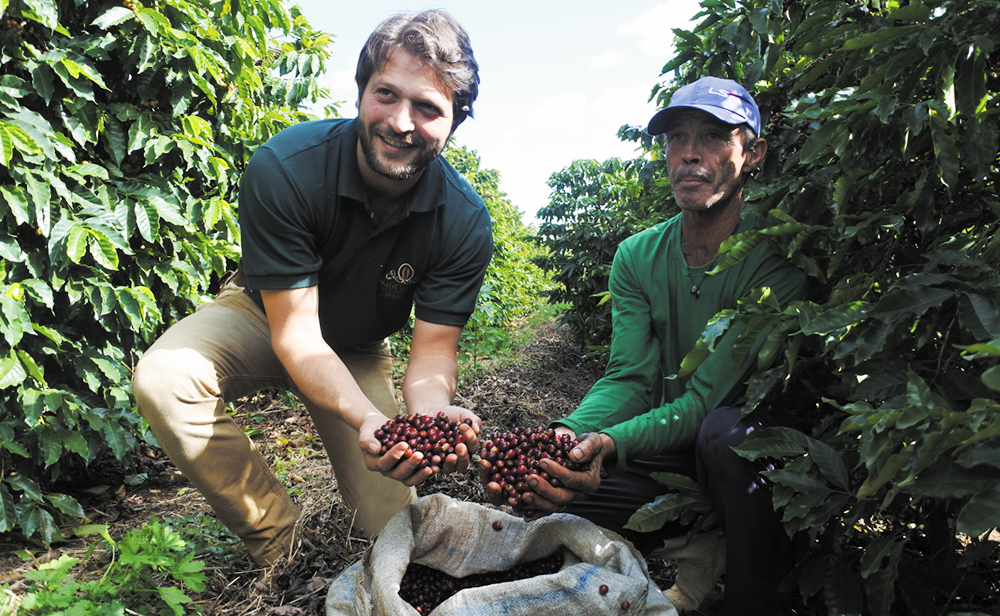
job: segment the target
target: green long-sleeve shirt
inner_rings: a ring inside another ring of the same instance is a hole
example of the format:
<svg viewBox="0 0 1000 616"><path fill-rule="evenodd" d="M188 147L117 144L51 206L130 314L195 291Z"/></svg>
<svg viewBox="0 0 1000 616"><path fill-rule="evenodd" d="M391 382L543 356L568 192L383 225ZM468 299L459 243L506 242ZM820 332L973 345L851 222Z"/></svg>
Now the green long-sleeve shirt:
<svg viewBox="0 0 1000 616"><path fill-rule="evenodd" d="M782 306L804 295L807 276L776 252L766 241L739 263L712 277L706 274L724 257L717 257L702 267L689 267L681 253L680 215L635 235L620 243L608 282L612 299L613 335L606 375L594 385L575 412L558 422L580 433L600 431L614 438L618 460L607 460L609 468L624 469L626 459L643 458L675 448L692 446L702 420L712 410L735 398L736 390L752 366L747 365L742 374L734 375L731 349L742 328L732 327L723 337L713 353L689 376L675 379L665 378L678 373L682 359L694 346L710 318L723 309L735 308L738 300L754 288L769 287ZM739 232L767 227L764 217L750 211L740 225ZM764 340L762 335L752 350L752 357ZM700 287L700 297L691 293L692 286Z"/></svg>

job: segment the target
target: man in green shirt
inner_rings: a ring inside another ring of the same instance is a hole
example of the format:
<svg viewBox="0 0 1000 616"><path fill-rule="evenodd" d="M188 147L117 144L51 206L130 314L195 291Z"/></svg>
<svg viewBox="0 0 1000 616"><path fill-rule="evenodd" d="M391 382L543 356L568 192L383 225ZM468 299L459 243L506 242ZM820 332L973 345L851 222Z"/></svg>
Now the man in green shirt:
<svg viewBox="0 0 1000 616"><path fill-rule="evenodd" d="M292 550L299 511L254 446L226 412L225 403L267 388L293 391L306 407L329 456L343 502L355 512L354 527L373 535L397 512L417 497L413 487L434 473L466 470L478 445L479 417L452 404L457 382L457 345L472 310L492 253L492 227L484 202L440 154L453 132L472 111L479 85L478 68L465 30L443 10L391 15L370 35L357 66L358 118L305 122L282 131L255 152L242 178L239 211L243 253L238 275L216 298L170 328L139 360L132 382L138 409L173 462L202 493L220 519L242 539L258 564L269 565ZM406 325L412 308L415 316L408 364L402 392L407 412L472 421L460 427L467 440L446 457L434 456L429 467L420 467L421 453L405 459L405 442L382 454L374 432L398 412L387 336Z"/></svg>
<svg viewBox="0 0 1000 616"><path fill-rule="evenodd" d="M750 366L734 375L731 351L740 328L728 330L709 357L688 376L674 377L712 316L737 304L749 291L767 286L782 305L803 296L806 276L766 244L717 275L708 275L723 257L717 256L720 245L733 234L767 226L762 216L744 210L743 187L748 177L757 171L767 152L767 142L760 137L760 117L756 103L737 82L707 77L676 91L667 107L652 118L647 132L663 136L671 182L681 214L621 242L608 280L613 309L613 335L607 370L571 416L554 422L558 433L568 433L582 442L570 455L573 462L590 463L587 471L576 473L546 461L542 468L563 484L557 489L535 476L527 480L536 493L523 496L530 520L558 510L576 514L623 534L645 554L679 559L677 585L666 593L679 610L695 610L713 587L726 562L726 614L776 613L776 588L781 576L783 531L771 504L770 492L755 467L731 451L760 420L739 421L739 409L726 406L736 401ZM726 542L700 538L689 546L676 524L645 535L623 528L634 512L666 491L648 475L659 470L696 476L721 517ZM488 490L493 503L501 500L494 489ZM761 337L749 355L754 357L762 342Z"/></svg>

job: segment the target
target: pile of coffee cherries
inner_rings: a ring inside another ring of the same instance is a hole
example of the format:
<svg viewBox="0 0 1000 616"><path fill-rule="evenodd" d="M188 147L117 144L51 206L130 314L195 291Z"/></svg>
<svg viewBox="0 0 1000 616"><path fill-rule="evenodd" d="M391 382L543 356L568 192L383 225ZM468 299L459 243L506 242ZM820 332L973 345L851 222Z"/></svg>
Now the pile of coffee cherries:
<svg viewBox="0 0 1000 616"><path fill-rule="evenodd" d="M481 587L487 585L526 579L537 576L556 573L562 566L564 558L562 552L557 552L547 557L519 564L508 570L475 574L461 578L456 578L439 570L413 562L408 566L400 584L399 596L415 608L418 613L428 615L441 603L463 589Z"/></svg>
<svg viewBox="0 0 1000 616"><path fill-rule="evenodd" d="M568 453L579 443L568 434L557 434L554 429L536 428L519 428L507 433L493 433L481 444L480 457L491 464L491 473L484 481L498 483L504 493L508 503L516 514L525 511L523 495L531 490L526 481L527 477L534 474L556 487L560 485L559 481L541 469L539 462L548 458L570 470L581 471L586 469L586 465L569 462Z"/></svg>
<svg viewBox="0 0 1000 616"><path fill-rule="evenodd" d="M465 442L465 438L459 428L460 424L451 420L443 412L434 417L418 414L408 415L400 414L388 421L374 433L381 445L380 456L384 454L399 442L406 442L408 446L405 456L410 457L418 451L424 455L417 468L423 468L430 465L432 456L437 455L443 458L453 451L458 444ZM465 419L462 423L472 425L471 419Z"/></svg>

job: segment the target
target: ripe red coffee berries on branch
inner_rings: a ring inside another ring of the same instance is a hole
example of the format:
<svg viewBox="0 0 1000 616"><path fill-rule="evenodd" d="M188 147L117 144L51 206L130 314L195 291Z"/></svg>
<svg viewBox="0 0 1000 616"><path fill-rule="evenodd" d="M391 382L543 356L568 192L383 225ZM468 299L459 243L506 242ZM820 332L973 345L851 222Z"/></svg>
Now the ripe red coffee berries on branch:
<svg viewBox="0 0 1000 616"><path fill-rule="evenodd" d="M518 428L509 433L494 433L484 442L480 451L480 457L490 463L492 469L485 481L497 483L503 492L508 504L518 513L524 510L523 494L531 491L526 481L528 476L537 475L557 488L560 484L557 479L542 470L540 463L542 459L549 459L571 470L578 471L585 470L586 466L569 461L568 453L579 443L568 434L557 434L554 429L535 428L531 429Z"/></svg>
<svg viewBox="0 0 1000 616"><path fill-rule="evenodd" d="M460 424L450 420L444 413L440 413L435 417L417 414L407 416L400 414L388 421L374 433L381 445L380 456L384 454L399 442L406 442L408 446L405 456L410 457L416 452L424 454L418 468L424 468L431 464L431 458L436 455L442 459L454 451L457 445L465 442L465 438L459 428ZM462 422L472 426L472 420L466 419Z"/></svg>

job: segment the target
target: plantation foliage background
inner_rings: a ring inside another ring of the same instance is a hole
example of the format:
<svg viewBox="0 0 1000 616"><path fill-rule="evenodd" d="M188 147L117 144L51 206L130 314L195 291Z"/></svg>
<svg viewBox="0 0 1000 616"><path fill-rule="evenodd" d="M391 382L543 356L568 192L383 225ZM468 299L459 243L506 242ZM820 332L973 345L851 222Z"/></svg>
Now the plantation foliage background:
<svg viewBox="0 0 1000 616"><path fill-rule="evenodd" d="M0 0L0 258L0 532L13 531L47 543L60 538L60 526L80 522L84 512L69 486L81 487L89 466L112 457L128 469L133 449L154 439L135 412L129 389L130 369L139 355L164 329L218 291L218 281L238 261L239 241L235 207L240 172L257 146L289 124L336 113L336 107L317 108L323 93L315 82L332 50L330 36L312 29L305 18L279 0L162 1L145 4L121 1ZM497 249L478 312L462 343L479 357L508 342L504 327L528 314L544 276L526 260L536 253L517 212L499 189L499 174L480 168L477 154L456 146L446 154L484 196L494 219ZM126 480L141 483L143 476L132 474Z"/></svg>
<svg viewBox="0 0 1000 616"><path fill-rule="evenodd" d="M756 361L745 402L745 412L772 406L796 414L796 425L754 433L741 450L750 460L770 456L777 468L764 473L775 485L775 505L783 507L784 525L801 540L800 560L788 587L830 614L912 614L981 613L971 606L995 605L998 588L997 542L985 535L1000 524L1000 203L998 199L1000 100L1000 4L993 1L704 0L696 29L677 32L677 54L663 68L676 82L653 87L652 94L663 106L674 87L707 75L730 77L747 85L761 106L770 153L748 196L752 206L772 222L767 230L742 234L725 243L722 270L760 242L773 242L813 279L809 300L781 307L765 292L745 298L737 310L719 314L688 358L692 367L711 350L712 342L736 319L748 322L749 332L769 332L759 357L746 357L749 338L737 346L735 362ZM599 349L609 341L610 305L600 302L614 250L621 238L675 214L659 141L653 141L638 127L624 127L620 135L642 145L648 156L632 161L580 161L551 177L552 203L541 214L540 241L552 251L541 263L561 283L551 297L575 306L564 318L582 342ZM689 484L665 477L665 496L632 521L653 528L676 516L692 497Z"/></svg>
<svg viewBox="0 0 1000 616"><path fill-rule="evenodd" d="M724 268L760 242L773 242L813 278L809 300L781 307L764 291L715 318L687 363L694 367L733 320L748 320L748 332L768 332L762 354L748 358L749 339L738 345L735 360L756 362L746 395L747 413L770 405L794 412L796 424L755 434L742 448L744 456L776 461L768 475L789 531L800 540L800 561L788 589L830 614L975 613L1000 593L997 543L986 534L1000 524L1000 202L997 193L1000 170L1000 6L994 1L705 0L694 32L677 31L677 53L663 68L676 81L651 88L662 105L674 87L708 74L738 79L752 90L763 112L770 155L747 196L773 226L728 241ZM317 108L318 85L332 41L279 0L138 3L61 0L0 0L0 425L0 529L49 543L84 514L68 485L108 457L128 467L131 451L152 437L134 411L128 387L130 365L164 328L209 298L239 257L235 205L240 172L256 146L287 125L338 110ZM562 318L581 343L598 352L610 341L610 305L603 300L612 256L620 240L675 213L659 144L633 126L619 134L645 148L636 160L580 161L554 175L538 238L542 251L527 244L518 212L499 189L499 173L481 168L476 153L456 146L446 154L484 196L493 216L498 250L462 351L475 360L509 343L509 325L532 311L535 291L548 286L532 259L556 281L548 297L571 306ZM658 525L696 498L687 484L665 478L665 496L638 517L641 524Z"/></svg>

